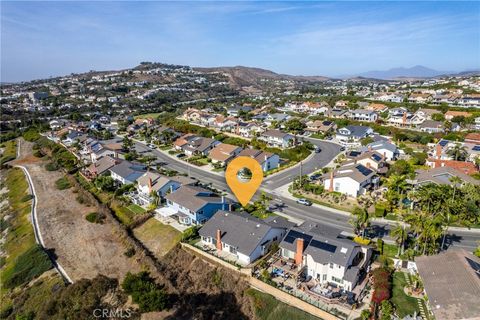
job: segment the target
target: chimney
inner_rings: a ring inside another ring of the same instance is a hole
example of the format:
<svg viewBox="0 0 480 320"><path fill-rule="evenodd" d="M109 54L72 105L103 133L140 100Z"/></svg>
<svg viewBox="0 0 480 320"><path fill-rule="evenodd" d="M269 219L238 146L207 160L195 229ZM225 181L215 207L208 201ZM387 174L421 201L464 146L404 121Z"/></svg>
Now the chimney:
<svg viewBox="0 0 480 320"><path fill-rule="evenodd" d="M370 169L371 168L371 164L372 163L368 162L366 163L366 167Z"/></svg>
<svg viewBox="0 0 480 320"><path fill-rule="evenodd" d="M372 152L372 148L369 144L368 149L369 150L367 151Z"/></svg>
<svg viewBox="0 0 480 320"><path fill-rule="evenodd" d="M442 148L440 144L437 144L436 149L436 153L437 159L441 159Z"/></svg>
<svg viewBox="0 0 480 320"><path fill-rule="evenodd" d="M221 251L222 249L221 234L221 230L217 229L216 234L216 247L218 251Z"/></svg>
<svg viewBox="0 0 480 320"><path fill-rule="evenodd" d="M301 265L301 264L303 260L304 239L302 238L297 238L296 252L295 255L295 263L297 266Z"/></svg>
<svg viewBox="0 0 480 320"><path fill-rule="evenodd" d="M330 174L330 181L329 188L329 192L333 192L333 185L334 175L333 168Z"/></svg>
<svg viewBox="0 0 480 320"><path fill-rule="evenodd" d="M148 180L148 184L149 192L152 192L152 180L150 177Z"/></svg>
<svg viewBox="0 0 480 320"><path fill-rule="evenodd" d="M403 125L406 125L407 115L406 111L403 115L402 120Z"/></svg>

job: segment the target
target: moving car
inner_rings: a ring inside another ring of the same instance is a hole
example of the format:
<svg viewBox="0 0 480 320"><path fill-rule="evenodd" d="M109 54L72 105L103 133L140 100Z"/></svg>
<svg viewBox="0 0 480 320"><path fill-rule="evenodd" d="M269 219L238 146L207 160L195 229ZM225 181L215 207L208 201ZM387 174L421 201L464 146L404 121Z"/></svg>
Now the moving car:
<svg viewBox="0 0 480 320"><path fill-rule="evenodd" d="M319 153L323 150L321 148L317 146L316 148L315 146L315 153Z"/></svg>
<svg viewBox="0 0 480 320"><path fill-rule="evenodd" d="M312 204L312 202L306 199L302 198L301 198L296 201L296 202L303 205L307 206L311 206Z"/></svg>

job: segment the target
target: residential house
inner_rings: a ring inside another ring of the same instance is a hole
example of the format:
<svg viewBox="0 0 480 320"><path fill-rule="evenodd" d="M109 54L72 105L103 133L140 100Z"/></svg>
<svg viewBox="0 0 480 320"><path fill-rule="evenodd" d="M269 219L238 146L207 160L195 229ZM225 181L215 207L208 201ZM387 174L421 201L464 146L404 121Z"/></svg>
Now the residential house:
<svg viewBox="0 0 480 320"><path fill-rule="evenodd" d="M298 270L321 286L325 286L330 284L348 291L352 291L364 278L372 255L372 251L369 247L363 246L341 236L340 231L332 228L315 224L307 221L299 227L295 227L290 230L279 245L281 259L284 261L293 262L286 265L292 269L292 264Z"/></svg>
<svg viewBox="0 0 480 320"><path fill-rule="evenodd" d="M164 198L169 192L173 192L179 188L183 185L194 185L197 181L193 179L183 176L176 176L168 177L152 171L146 171L137 181L137 188L138 194L131 198L133 202L139 205L147 205L153 202L152 194L153 192L157 194L159 198Z"/></svg>
<svg viewBox="0 0 480 320"><path fill-rule="evenodd" d="M374 189L378 184L379 180L374 169L359 163L355 163L355 161L349 161L340 167L323 176L323 184L326 190L333 193L333 191L342 193L352 197L357 197L363 194L370 189Z"/></svg>
<svg viewBox="0 0 480 320"><path fill-rule="evenodd" d="M274 169L278 168L280 164L280 159L278 155L273 153L263 151L249 148L250 149L245 149L241 151L238 155L239 156L245 156L250 157L254 159L259 163L262 168L264 172Z"/></svg>
<svg viewBox="0 0 480 320"><path fill-rule="evenodd" d="M368 104L368 102L366 107L365 105L365 109L367 110L374 111L378 113L380 113L384 112L388 110L388 108L386 105L378 103L372 103Z"/></svg>
<svg viewBox="0 0 480 320"><path fill-rule="evenodd" d="M138 163L134 163L129 161L123 161L109 169L112 178L118 183L122 185L129 184L134 184L137 180L139 178L146 172L146 166L142 164Z"/></svg>
<svg viewBox="0 0 480 320"><path fill-rule="evenodd" d="M359 109L355 109L348 112L348 117L353 120L360 121L374 122L378 119L378 115L375 111Z"/></svg>
<svg viewBox="0 0 480 320"><path fill-rule="evenodd" d="M340 141L340 143L345 144L358 144L359 140L367 137L373 133L373 129L369 127L363 126L356 126L350 125L345 127L338 129L336 133L336 139Z"/></svg>
<svg viewBox="0 0 480 320"><path fill-rule="evenodd" d="M233 117L225 117L222 115L217 115L212 125L213 126L218 129L222 131L234 131L238 123L237 119Z"/></svg>
<svg viewBox="0 0 480 320"><path fill-rule="evenodd" d="M240 123L237 125L235 133L243 137L247 138L251 138L257 136L265 131L265 128L261 125L255 122L251 122L247 123Z"/></svg>
<svg viewBox="0 0 480 320"><path fill-rule="evenodd" d="M447 111L445 114L445 119L451 121L454 117L458 117L462 116L466 118L472 116L472 114L468 112L462 111Z"/></svg>
<svg viewBox="0 0 480 320"><path fill-rule="evenodd" d="M181 186L180 188L173 192L166 195L165 198L167 201L166 207L158 210L161 215L174 215L178 216L180 223L187 225L193 225L203 224L215 214L219 210L229 210L231 204L226 201L225 197L220 197L211 191L200 187L192 186Z"/></svg>
<svg viewBox="0 0 480 320"><path fill-rule="evenodd" d="M340 108L346 108L348 105L348 101L342 100L340 100L335 103L335 107Z"/></svg>
<svg viewBox="0 0 480 320"><path fill-rule="evenodd" d="M432 120L432 116L436 114L442 114L442 112L438 110L434 109L420 108L414 113L418 116L427 120Z"/></svg>
<svg viewBox="0 0 480 320"><path fill-rule="evenodd" d="M72 130L66 135L63 141L63 142L65 145L70 146L76 143L81 143L87 139L87 135L82 132Z"/></svg>
<svg viewBox="0 0 480 320"><path fill-rule="evenodd" d="M241 212L232 212L220 210L215 213L212 218L207 221L199 231L202 244L214 248L219 252L225 252L231 254L237 262L242 265L248 265L267 253L273 243L279 243L286 233L287 229L282 227L274 226L247 213Z"/></svg>
<svg viewBox="0 0 480 320"><path fill-rule="evenodd" d="M362 165L369 169L374 169L378 173L384 174L387 172L388 168L386 161L383 155L376 151L373 151L371 148L366 151L356 155L350 157L354 162Z"/></svg>
<svg viewBox="0 0 480 320"><path fill-rule="evenodd" d="M434 133L444 132L445 130L443 122L439 121L429 120L425 120L425 121L417 126L418 129L423 132Z"/></svg>
<svg viewBox="0 0 480 320"><path fill-rule="evenodd" d="M390 125L402 127L415 127L425 121L425 118L421 117L418 115L410 112L406 109L402 107L389 110L389 116L386 122Z"/></svg>
<svg viewBox="0 0 480 320"><path fill-rule="evenodd" d="M423 255L415 258L415 262L424 287L424 288L430 307L427 309L432 310L435 320L468 319L478 319L480 314L480 305L477 298L480 297L480 258L476 256L469 251L456 247L452 247L442 251L434 255Z"/></svg>
<svg viewBox="0 0 480 320"><path fill-rule="evenodd" d="M480 185L480 181L456 169L449 167L445 166L441 166L435 168L426 170L420 169L415 171L415 178L406 181L415 186L417 186L432 183L437 184L441 184L452 185L451 179L454 177L459 177L462 183L470 183L476 185Z"/></svg>
<svg viewBox="0 0 480 320"><path fill-rule="evenodd" d="M335 130L337 126L336 125L333 121L321 120L314 120L316 121L311 121L307 122L305 131L311 133L326 133Z"/></svg>
<svg viewBox="0 0 480 320"><path fill-rule="evenodd" d="M189 156L196 155L202 155L207 156L212 149L221 142L210 138L201 137L194 134L187 134L175 140L174 145L177 150L182 150L185 154Z"/></svg>
<svg viewBox="0 0 480 320"><path fill-rule="evenodd" d="M478 168L476 166L473 162L462 161L450 160L441 160L433 158L428 158L424 164L432 168L447 167L455 169L464 173L468 175L474 174L479 172Z"/></svg>
<svg viewBox="0 0 480 320"><path fill-rule="evenodd" d="M348 110L344 109L341 109L335 108L331 110L330 110L328 114L328 117L337 119L346 118L348 117Z"/></svg>
<svg viewBox="0 0 480 320"><path fill-rule="evenodd" d="M265 142L270 146L279 148L283 148L283 149L291 147L295 145L295 136L291 134L283 132L279 130L275 129L271 129L266 131L262 133L258 139Z"/></svg>
<svg viewBox="0 0 480 320"><path fill-rule="evenodd" d="M217 163L223 166L225 165L238 155L242 150L242 148L234 145L222 143L220 143L210 150L209 155L209 157L212 161L212 163Z"/></svg>
<svg viewBox="0 0 480 320"><path fill-rule="evenodd" d="M271 127L273 123L279 124L290 119L292 117L288 114L284 113L275 113L271 114L267 114L264 119L263 121L267 126Z"/></svg>
<svg viewBox="0 0 480 320"><path fill-rule="evenodd" d="M242 113L247 113L252 111L254 109L250 106L245 106L236 105L229 107L226 109L228 117L229 116L237 117Z"/></svg>
<svg viewBox="0 0 480 320"><path fill-rule="evenodd" d="M114 166L119 164L119 163L123 161L121 159L112 157L107 155L100 158L96 161L88 166L86 170L86 175L90 178L95 178L108 172Z"/></svg>
<svg viewBox="0 0 480 320"><path fill-rule="evenodd" d="M464 141L465 142L467 143L480 144L480 133L476 132L471 132L473 133L469 133L465 136Z"/></svg>
<svg viewBox="0 0 480 320"><path fill-rule="evenodd" d="M361 152L374 151L378 152L380 154L384 157L386 161L392 161L397 159L399 155L399 150L396 145L392 143L387 140L380 140L371 143L361 148L360 149Z"/></svg>
<svg viewBox="0 0 480 320"><path fill-rule="evenodd" d="M427 103L431 101L432 99L432 95L428 93L413 93L408 97L408 101L412 103Z"/></svg>
<svg viewBox="0 0 480 320"><path fill-rule="evenodd" d="M156 131L157 133L158 134L151 139L158 141L163 144L170 143L170 142L176 140L179 136L180 138L180 133L176 132L174 129L164 126L160 126Z"/></svg>

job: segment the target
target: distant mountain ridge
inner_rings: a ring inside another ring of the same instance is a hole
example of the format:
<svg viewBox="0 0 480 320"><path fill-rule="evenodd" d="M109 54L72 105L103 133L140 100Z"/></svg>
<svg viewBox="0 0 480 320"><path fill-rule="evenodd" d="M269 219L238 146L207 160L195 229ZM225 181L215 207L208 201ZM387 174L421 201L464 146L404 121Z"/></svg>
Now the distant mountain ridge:
<svg viewBox="0 0 480 320"><path fill-rule="evenodd" d="M438 76L443 75L455 74L457 72L451 71L441 71L435 70L421 65L417 65L409 68L401 67L397 68L393 68L386 70L380 71L380 70L364 72L354 76L360 77L378 79L385 79L408 78L430 78Z"/></svg>

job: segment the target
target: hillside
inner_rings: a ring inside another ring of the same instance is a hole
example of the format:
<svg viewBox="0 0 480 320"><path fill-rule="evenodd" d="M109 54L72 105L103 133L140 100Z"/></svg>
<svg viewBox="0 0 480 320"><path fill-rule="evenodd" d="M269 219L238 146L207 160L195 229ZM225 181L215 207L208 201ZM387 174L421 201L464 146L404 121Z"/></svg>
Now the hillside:
<svg viewBox="0 0 480 320"><path fill-rule="evenodd" d="M234 67L221 67L199 68L194 68L194 70L201 72L220 72L226 75L229 79L230 85L235 89L240 90L244 90L249 87L262 90L268 87L272 82L280 82L284 81L286 87L293 87L296 83L307 82L316 82L329 80L330 78L322 76L296 76L283 74L279 74L269 70L259 68L240 66L236 66Z"/></svg>

